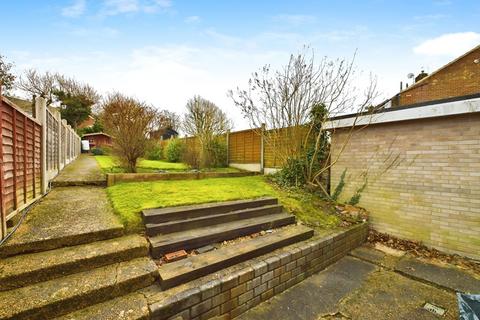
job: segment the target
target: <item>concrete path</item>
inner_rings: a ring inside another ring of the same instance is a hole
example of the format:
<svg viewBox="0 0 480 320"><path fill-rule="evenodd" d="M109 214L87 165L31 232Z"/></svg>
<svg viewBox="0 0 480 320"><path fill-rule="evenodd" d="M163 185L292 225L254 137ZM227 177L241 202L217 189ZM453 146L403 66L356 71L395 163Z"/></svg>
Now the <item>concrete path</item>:
<svg viewBox="0 0 480 320"><path fill-rule="evenodd" d="M351 319L439 319L439 317L422 308L426 302L442 307L446 312L442 319L458 319L458 310L456 298L454 293L401 275L387 268L349 256L342 259L325 270L305 280L301 283L266 302L248 311L238 318L243 320L270 319L286 320ZM368 253L375 260L384 254L375 252Z"/></svg>
<svg viewBox="0 0 480 320"><path fill-rule="evenodd" d="M113 211L104 189L97 187L84 187L67 187L55 188L35 205L30 211L18 229L6 243L0 247L0 257L3 256L27 252L40 251L99 240L123 235L123 226Z"/></svg>
<svg viewBox="0 0 480 320"><path fill-rule="evenodd" d="M57 187L61 186L90 185L106 185L106 177L102 172L97 162L93 156L88 154L81 154L78 158L71 163L66 166L60 173L52 182L52 186Z"/></svg>

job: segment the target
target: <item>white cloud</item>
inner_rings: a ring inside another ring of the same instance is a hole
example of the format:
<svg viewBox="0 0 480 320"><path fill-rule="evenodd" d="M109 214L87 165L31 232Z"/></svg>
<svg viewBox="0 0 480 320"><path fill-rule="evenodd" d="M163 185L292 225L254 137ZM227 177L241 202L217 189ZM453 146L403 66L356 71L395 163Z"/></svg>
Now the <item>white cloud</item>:
<svg viewBox="0 0 480 320"><path fill-rule="evenodd" d="M460 55L480 44L480 33L472 32L463 32L461 33L451 33L442 35L425 41L413 48L414 53L429 56L448 56L455 57Z"/></svg>
<svg viewBox="0 0 480 320"><path fill-rule="evenodd" d="M197 23L201 21L201 18L198 16L189 16L184 19L184 21L187 23Z"/></svg>
<svg viewBox="0 0 480 320"><path fill-rule="evenodd" d="M62 9L62 15L66 17L77 17L81 15L85 12L86 8L86 0L75 0L71 5Z"/></svg>
<svg viewBox="0 0 480 320"><path fill-rule="evenodd" d="M147 13L154 13L167 10L173 5L171 0L111 0L104 0L104 7L100 15L114 15L140 12Z"/></svg>

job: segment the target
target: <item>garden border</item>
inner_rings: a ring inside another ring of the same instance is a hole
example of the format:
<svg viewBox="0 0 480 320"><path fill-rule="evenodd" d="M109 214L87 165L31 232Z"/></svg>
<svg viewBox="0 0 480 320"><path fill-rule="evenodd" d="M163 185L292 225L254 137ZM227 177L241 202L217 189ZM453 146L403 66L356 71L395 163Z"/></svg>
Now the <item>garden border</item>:
<svg viewBox="0 0 480 320"><path fill-rule="evenodd" d="M107 173L107 187L109 187L119 183L126 182L143 182L150 181L173 180L194 180L210 178L221 178L242 177L258 175L258 173L254 172L186 172L170 173Z"/></svg>

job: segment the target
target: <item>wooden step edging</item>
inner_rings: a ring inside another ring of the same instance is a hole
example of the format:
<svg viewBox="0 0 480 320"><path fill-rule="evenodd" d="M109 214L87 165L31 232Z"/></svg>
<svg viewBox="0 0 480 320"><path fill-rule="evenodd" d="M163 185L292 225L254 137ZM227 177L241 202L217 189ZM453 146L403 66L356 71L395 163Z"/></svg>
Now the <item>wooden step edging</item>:
<svg viewBox="0 0 480 320"><path fill-rule="evenodd" d="M204 216L185 220L176 220L174 221L156 224L146 224L146 232L147 236L153 236L159 234L165 234L183 231L191 229L203 227L225 223L243 219L254 218L252 217L281 213L283 210L283 206L277 204L275 205L269 205L260 207L248 208L230 212Z"/></svg>
<svg viewBox="0 0 480 320"><path fill-rule="evenodd" d="M279 214L274 214L267 216L241 220L204 228L193 229L188 231L162 235L150 238L151 254L154 258L158 258L163 254L180 250L188 250L198 248L208 244L232 239L240 237L264 230L276 228L295 223L295 216L284 213ZM177 238L172 235L178 234Z"/></svg>
<svg viewBox="0 0 480 320"><path fill-rule="evenodd" d="M249 199L207 203L183 206L160 208L148 209L142 210L142 217L145 224L154 223L160 223L184 220L185 219L189 219L231 212L232 211L278 204L278 200L276 198L268 197Z"/></svg>
<svg viewBox="0 0 480 320"><path fill-rule="evenodd" d="M149 306L152 319L161 320L185 316L206 319L218 316L226 318L234 318L253 307L322 270L344 256L351 250L363 244L368 234L368 223L363 223L345 230L336 232L327 236L294 244L256 259L250 260L250 264L242 269L229 272L228 268L217 278L205 277L191 282L159 293L149 298Z"/></svg>
<svg viewBox="0 0 480 320"><path fill-rule="evenodd" d="M221 178L242 177L258 175L258 172L168 172L164 173L107 173L107 188L121 182L144 182L148 181L171 180L194 180L210 178Z"/></svg>
<svg viewBox="0 0 480 320"><path fill-rule="evenodd" d="M167 289L195 279L215 272L238 263L270 252L282 247L301 241L305 240L313 236L313 229L303 226L297 226L284 230L280 230L274 233L259 237L203 254L190 257L186 259L164 265L159 269L161 288Z"/></svg>

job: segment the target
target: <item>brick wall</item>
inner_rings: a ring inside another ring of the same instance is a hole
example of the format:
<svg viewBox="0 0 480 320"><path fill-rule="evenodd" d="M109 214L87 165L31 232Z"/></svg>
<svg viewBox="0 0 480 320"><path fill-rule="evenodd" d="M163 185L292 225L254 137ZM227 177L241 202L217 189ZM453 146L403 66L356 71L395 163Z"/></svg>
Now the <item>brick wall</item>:
<svg viewBox="0 0 480 320"><path fill-rule="evenodd" d="M480 93L480 63L476 64L474 62L475 59L480 59L480 46L474 50L450 65L442 69L437 73L399 94L398 106L408 105L423 102L475 94Z"/></svg>
<svg viewBox="0 0 480 320"><path fill-rule="evenodd" d="M347 147L331 170L331 185L332 191L338 185L342 172L347 169L345 189L341 196L341 201L347 201L364 180L361 174L369 167L369 182L361 197L360 205L370 211L370 222L375 229L403 238L417 240L446 252L455 253L480 259L480 113L458 116L372 125L356 133L350 140ZM332 140L333 160L347 137L346 130L336 130ZM391 160L393 156L399 155L401 161L399 166L379 175L389 155Z"/></svg>
<svg viewBox="0 0 480 320"><path fill-rule="evenodd" d="M357 247L365 241L368 231L368 224L362 224L345 231L341 231L326 237L290 246L283 251L255 261L251 265L222 278L209 281L199 287L191 288L173 295L166 291L159 301L151 305L152 319L217 319L231 319L264 301L298 283L307 277L323 269L347 254L351 250Z"/></svg>

